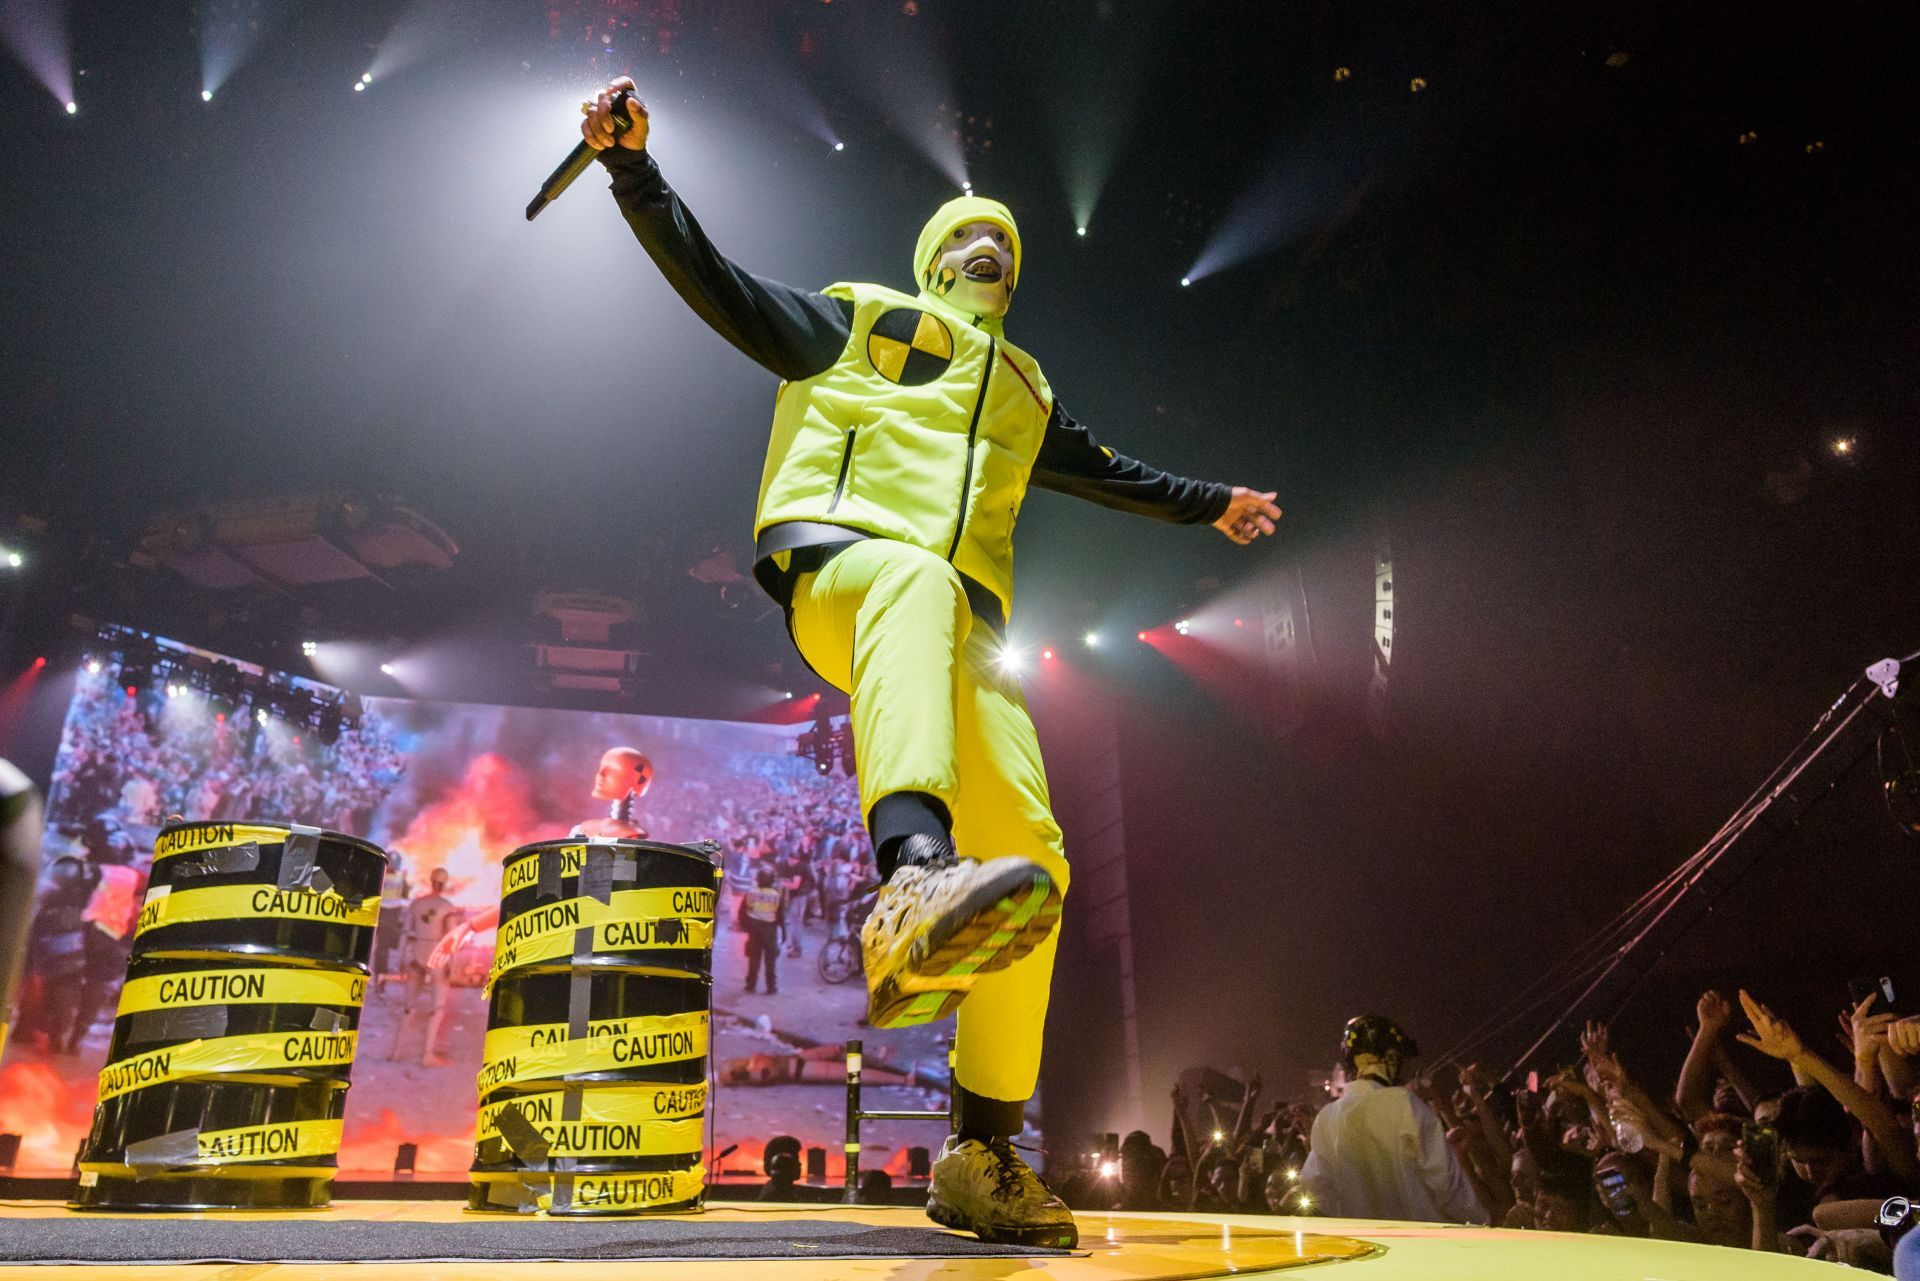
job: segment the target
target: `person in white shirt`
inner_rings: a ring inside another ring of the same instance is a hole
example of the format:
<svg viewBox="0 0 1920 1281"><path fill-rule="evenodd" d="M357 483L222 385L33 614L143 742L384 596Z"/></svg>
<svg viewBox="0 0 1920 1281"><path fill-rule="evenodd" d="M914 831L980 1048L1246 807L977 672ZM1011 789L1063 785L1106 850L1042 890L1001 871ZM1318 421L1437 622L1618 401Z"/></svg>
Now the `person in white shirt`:
<svg viewBox="0 0 1920 1281"><path fill-rule="evenodd" d="M1319 1112L1312 1127L1310 1152L1300 1174L1319 1214L1338 1217L1484 1224L1489 1217L1447 1143L1443 1126L1432 1108L1399 1083L1409 1061L1419 1053L1415 1042L1391 1020L1375 1014L1350 1019L1342 1036L1342 1053L1350 1081L1342 1095Z"/></svg>

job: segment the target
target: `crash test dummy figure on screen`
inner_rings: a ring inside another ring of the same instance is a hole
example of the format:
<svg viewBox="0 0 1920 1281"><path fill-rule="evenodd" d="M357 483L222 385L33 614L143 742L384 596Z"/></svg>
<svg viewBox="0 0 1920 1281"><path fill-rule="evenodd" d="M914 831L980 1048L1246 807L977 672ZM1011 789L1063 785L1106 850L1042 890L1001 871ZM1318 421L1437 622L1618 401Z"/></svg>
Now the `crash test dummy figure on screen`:
<svg viewBox="0 0 1920 1281"><path fill-rule="evenodd" d="M1064 1247L1078 1239L1072 1216L1011 1147L1036 1086L1058 921L1069 875L1031 721L1015 676L997 660L1012 597L1011 535L1030 484L1179 524L1210 524L1242 545L1274 530L1274 494L1175 477L1101 447L1062 407L1035 359L1006 340L1002 322L1026 265L1015 220L1000 202L970 196L946 202L920 232L910 267L917 294L861 282L805 291L751 274L715 249L648 152L649 120L624 77L583 107L583 136L600 151L622 214L666 280L706 325L781 379L755 519L757 581L784 607L791 636L810 667L850 696L859 788L883 883L861 935L872 1025L895 1028L956 1014L956 1130L933 1167L927 1212L937 1222L995 1240ZM646 339L629 318L595 333L618 345ZM632 121L616 136L615 111Z"/></svg>
<svg viewBox="0 0 1920 1281"><path fill-rule="evenodd" d="M619 745L604 752L597 769L591 797L610 802L610 812L607 818L583 820L572 828L568 836L631 839L647 839L648 831L634 820L634 808L652 784L654 773L650 760L637 748ZM498 904L474 911L452 929L433 952L432 967L441 972L475 934L497 927L499 916Z"/></svg>

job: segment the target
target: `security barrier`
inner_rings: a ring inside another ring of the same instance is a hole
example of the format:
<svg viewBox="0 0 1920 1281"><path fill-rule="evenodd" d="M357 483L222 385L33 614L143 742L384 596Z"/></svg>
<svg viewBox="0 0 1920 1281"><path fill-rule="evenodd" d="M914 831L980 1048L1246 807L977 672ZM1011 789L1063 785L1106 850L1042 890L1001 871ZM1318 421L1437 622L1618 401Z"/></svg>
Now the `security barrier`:
<svg viewBox="0 0 1920 1281"><path fill-rule="evenodd" d="M176 1210L298 1208L329 1203L386 859L384 852L361 840L295 824L170 824L158 837L149 888L135 926L129 973L121 995L91 1130L81 1152L75 1208Z"/></svg>
<svg viewBox="0 0 1920 1281"><path fill-rule="evenodd" d="M704 1195L711 989L711 949L720 872L714 848L595 838L525 846L505 860L496 957L488 978L489 1018L478 1088L481 1103L468 1207L479 1212L619 1215L697 1209Z"/></svg>

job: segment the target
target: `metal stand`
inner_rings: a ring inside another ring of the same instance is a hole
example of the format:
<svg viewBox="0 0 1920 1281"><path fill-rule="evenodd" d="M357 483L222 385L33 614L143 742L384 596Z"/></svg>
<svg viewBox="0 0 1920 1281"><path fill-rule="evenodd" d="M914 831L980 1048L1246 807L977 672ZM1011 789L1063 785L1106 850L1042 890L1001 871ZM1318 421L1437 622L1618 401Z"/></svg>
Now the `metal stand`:
<svg viewBox="0 0 1920 1281"><path fill-rule="evenodd" d="M951 1101L947 1110L864 1110L861 1105L863 1049L863 1040L851 1040L846 1043L846 1073L847 1091L845 1137L845 1179L844 1204L858 1204L858 1183L860 1172L860 1125L864 1120L937 1120L946 1122L951 1132L954 1120ZM953 1097L950 1078L949 1099Z"/></svg>

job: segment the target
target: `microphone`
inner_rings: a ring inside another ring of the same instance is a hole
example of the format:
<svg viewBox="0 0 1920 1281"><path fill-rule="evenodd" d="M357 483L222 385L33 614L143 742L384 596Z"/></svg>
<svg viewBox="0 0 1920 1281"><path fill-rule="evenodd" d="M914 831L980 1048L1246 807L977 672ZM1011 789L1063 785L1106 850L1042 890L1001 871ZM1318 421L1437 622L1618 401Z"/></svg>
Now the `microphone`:
<svg viewBox="0 0 1920 1281"><path fill-rule="evenodd" d="M526 207L526 220L531 221L591 165L599 151L583 139L548 177L533 200ZM626 132L633 124L628 108L633 96L630 91L622 89L613 96L611 126L616 137Z"/></svg>

